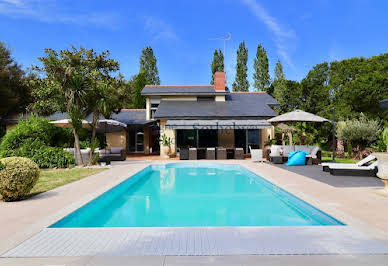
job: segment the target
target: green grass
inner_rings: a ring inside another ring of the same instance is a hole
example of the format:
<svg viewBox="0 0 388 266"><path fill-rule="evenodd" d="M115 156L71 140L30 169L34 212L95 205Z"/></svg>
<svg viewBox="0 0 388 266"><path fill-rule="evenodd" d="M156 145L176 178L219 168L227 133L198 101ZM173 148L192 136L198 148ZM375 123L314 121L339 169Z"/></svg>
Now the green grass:
<svg viewBox="0 0 388 266"><path fill-rule="evenodd" d="M359 161L357 160L345 158L335 158L335 161L338 163L356 163ZM332 161L332 157L323 156L322 158L322 162L330 162Z"/></svg>
<svg viewBox="0 0 388 266"><path fill-rule="evenodd" d="M38 182L30 192L30 196L31 196L48 191L60 186L79 180L88 176L97 174L107 169L95 168L75 168L73 169L55 169L41 170L40 176Z"/></svg>

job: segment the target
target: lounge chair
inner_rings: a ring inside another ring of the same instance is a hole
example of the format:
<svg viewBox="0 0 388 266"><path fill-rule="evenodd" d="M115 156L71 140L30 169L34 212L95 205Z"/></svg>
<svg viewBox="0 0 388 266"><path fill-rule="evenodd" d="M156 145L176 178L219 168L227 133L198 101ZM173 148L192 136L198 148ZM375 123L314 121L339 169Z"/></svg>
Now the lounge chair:
<svg viewBox="0 0 388 266"><path fill-rule="evenodd" d="M249 148L251 155L251 160L254 162L262 162L263 160L263 153L262 149L252 149L250 145Z"/></svg>
<svg viewBox="0 0 388 266"><path fill-rule="evenodd" d="M377 166L378 162L376 161L371 164L366 166L349 165L341 164L339 164L330 166L330 174L332 175L353 176L376 176L377 170Z"/></svg>
<svg viewBox="0 0 388 266"><path fill-rule="evenodd" d="M377 158L372 154L361 160L355 164L351 163L342 164L340 165L357 166L364 166L368 163ZM323 171L328 172L330 171L330 167L332 166L336 167L335 166L339 165L339 163L322 163Z"/></svg>

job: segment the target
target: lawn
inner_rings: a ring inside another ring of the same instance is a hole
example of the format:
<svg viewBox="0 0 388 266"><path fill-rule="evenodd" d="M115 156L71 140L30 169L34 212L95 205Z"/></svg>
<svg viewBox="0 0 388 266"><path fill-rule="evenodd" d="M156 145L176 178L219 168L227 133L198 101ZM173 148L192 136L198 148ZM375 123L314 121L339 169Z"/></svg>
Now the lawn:
<svg viewBox="0 0 388 266"><path fill-rule="evenodd" d="M357 160L345 158L335 158L335 162L340 163L356 163L359 161ZM322 158L322 162L332 162L332 157L323 156Z"/></svg>
<svg viewBox="0 0 388 266"><path fill-rule="evenodd" d="M88 176L96 174L106 170L101 168L74 168L72 169L55 169L41 170L40 176L38 182L30 192L30 196L42 193L60 186L79 180Z"/></svg>

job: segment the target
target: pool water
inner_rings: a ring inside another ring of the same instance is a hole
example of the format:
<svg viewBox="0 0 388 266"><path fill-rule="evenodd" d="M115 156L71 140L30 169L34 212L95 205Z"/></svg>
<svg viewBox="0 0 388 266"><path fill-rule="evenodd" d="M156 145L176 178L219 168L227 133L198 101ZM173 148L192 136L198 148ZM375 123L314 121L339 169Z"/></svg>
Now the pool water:
<svg viewBox="0 0 388 266"><path fill-rule="evenodd" d="M173 163L173 164L149 166L51 226L52 227L176 227L199 226L300 226L323 225L343 225L342 223L253 173L238 165L232 165L201 163Z"/></svg>

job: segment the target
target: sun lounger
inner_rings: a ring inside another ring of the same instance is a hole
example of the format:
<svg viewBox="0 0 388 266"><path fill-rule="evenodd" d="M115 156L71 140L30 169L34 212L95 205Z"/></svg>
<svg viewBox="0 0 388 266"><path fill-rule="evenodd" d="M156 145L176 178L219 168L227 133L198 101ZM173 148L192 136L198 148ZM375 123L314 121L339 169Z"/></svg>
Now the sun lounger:
<svg viewBox="0 0 388 266"><path fill-rule="evenodd" d="M376 161L371 164L366 166L349 165L343 164L339 164L331 166L330 167L330 174L332 175L353 176L376 176L377 170L377 161Z"/></svg>
<svg viewBox="0 0 388 266"><path fill-rule="evenodd" d="M328 172L331 170L329 168L332 166L342 165L355 166L363 166L367 164L377 158L372 154L361 160L355 164L349 163L344 164L334 163L322 163L323 171Z"/></svg>

